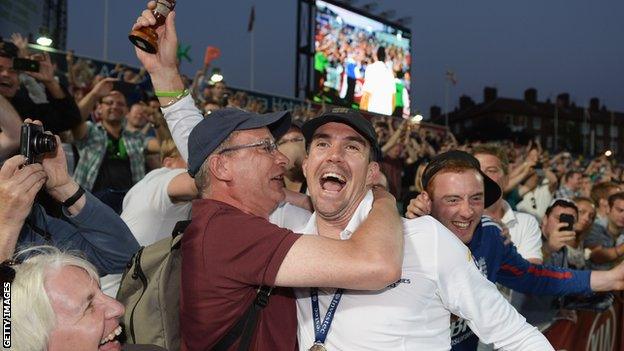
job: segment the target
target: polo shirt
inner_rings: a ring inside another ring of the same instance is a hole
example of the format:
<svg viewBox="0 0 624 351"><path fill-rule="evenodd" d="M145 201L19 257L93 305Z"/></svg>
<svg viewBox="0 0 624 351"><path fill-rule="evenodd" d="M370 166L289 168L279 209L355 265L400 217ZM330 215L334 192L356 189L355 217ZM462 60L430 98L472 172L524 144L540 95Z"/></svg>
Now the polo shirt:
<svg viewBox="0 0 624 351"><path fill-rule="evenodd" d="M438 221L429 216L403 221L405 239L403 268L401 279L380 291L345 291L336 310L325 344L327 350L449 350L451 343L450 323L451 313L464 317L472 328L484 339L505 350L552 350L545 338L524 320L498 292L494 284L487 281L478 270L468 248ZM308 350L314 342L314 329L311 309L310 288L296 288L299 350ZM360 204L344 231L340 235L341 239L347 240L367 216L372 206L373 196L370 191ZM319 288L318 296L321 320L323 319L336 289ZM303 232L317 234L316 214L313 214Z"/></svg>
<svg viewBox="0 0 624 351"><path fill-rule="evenodd" d="M193 202L192 221L186 230L181 244L182 262L181 273L180 324L182 350L210 350L233 326L255 299L258 286L273 286L278 271L285 256L300 235L269 223L267 219L246 213L235 207L216 200L202 199ZM296 314L294 297L290 288L277 288L272 291L268 304L258 315L257 325L251 344L251 350L295 350L297 345L296 334ZM229 349L236 349L237 343Z"/></svg>

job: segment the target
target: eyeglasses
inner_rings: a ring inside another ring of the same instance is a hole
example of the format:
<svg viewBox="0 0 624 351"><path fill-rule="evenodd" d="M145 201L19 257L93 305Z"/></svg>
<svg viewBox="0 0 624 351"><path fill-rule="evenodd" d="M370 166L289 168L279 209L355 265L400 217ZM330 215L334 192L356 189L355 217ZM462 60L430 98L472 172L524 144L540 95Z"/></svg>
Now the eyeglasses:
<svg viewBox="0 0 624 351"><path fill-rule="evenodd" d="M243 149L250 148L260 147L264 149L267 153L272 154L277 150L278 145L272 140L266 139L262 141L249 144L238 145L222 149L218 154L222 154L228 152L235 151Z"/></svg>
<svg viewBox="0 0 624 351"><path fill-rule="evenodd" d="M292 138L286 139L283 138L278 141L277 144L279 146L283 145L287 143L294 143L303 142L305 139L302 137L296 137Z"/></svg>
<svg viewBox="0 0 624 351"><path fill-rule="evenodd" d="M12 283L15 277L16 273L13 267L11 267L19 263L18 262L13 260L7 260L1 263L0 264L0 281L4 286L4 283Z"/></svg>

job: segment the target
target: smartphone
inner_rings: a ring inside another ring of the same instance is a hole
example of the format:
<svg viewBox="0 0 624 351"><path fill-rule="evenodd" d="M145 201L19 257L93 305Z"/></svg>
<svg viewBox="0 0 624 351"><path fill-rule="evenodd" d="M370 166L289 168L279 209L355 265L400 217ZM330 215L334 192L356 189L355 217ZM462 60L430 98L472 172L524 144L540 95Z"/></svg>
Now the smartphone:
<svg viewBox="0 0 624 351"><path fill-rule="evenodd" d="M21 58L14 58L13 61L13 69L19 71L39 72L40 66L40 65L39 61Z"/></svg>
<svg viewBox="0 0 624 351"><path fill-rule="evenodd" d="M543 169L543 163L541 162L537 162L534 167L535 170L542 169Z"/></svg>
<svg viewBox="0 0 624 351"><path fill-rule="evenodd" d="M573 215L562 213L559 217L559 222L562 223L567 223L566 227L561 228L562 231L572 231L575 220Z"/></svg>

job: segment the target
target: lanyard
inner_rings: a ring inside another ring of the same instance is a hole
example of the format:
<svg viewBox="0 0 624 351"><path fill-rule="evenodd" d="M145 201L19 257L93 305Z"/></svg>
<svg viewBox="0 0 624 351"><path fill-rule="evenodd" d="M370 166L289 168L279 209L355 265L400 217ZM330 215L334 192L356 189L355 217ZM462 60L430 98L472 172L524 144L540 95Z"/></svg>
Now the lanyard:
<svg viewBox="0 0 624 351"><path fill-rule="evenodd" d="M315 344L317 343L324 344L336 310L342 296L343 289L337 289L334 295L326 313L322 323L321 323L320 319L320 315L318 299L318 288L311 288L311 299L313 316L314 320L315 338Z"/></svg>

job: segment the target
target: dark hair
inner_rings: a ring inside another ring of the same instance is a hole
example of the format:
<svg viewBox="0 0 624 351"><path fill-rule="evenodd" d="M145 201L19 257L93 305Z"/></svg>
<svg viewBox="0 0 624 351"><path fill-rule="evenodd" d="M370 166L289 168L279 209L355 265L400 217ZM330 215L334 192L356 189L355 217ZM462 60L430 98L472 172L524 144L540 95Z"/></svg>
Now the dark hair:
<svg viewBox="0 0 624 351"><path fill-rule="evenodd" d="M608 198L609 207L612 207L617 200L624 200L624 192L619 192L614 194L613 194L610 196Z"/></svg>
<svg viewBox="0 0 624 351"><path fill-rule="evenodd" d="M578 218L578 208L576 204L572 200L565 198L558 198L553 200L546 210L545 215L549 216L552 211L557 207L569 208L574 209L576 213Z"/></svg>
<svg viewBox="0 0 624 351"><path fill-rule="evenodd" d="M386 57L386 54L385 49L383 46L379 46L377 50L377 60L382 62L385 61Z"/></svg>
<svg viewBox="0 0 624 351"><path fill-rule="evenodd" d="M582 172L578 170L573 169L568 171L564 174L564 181L568 181L571 178L576 174L581 174L582 176Z"/></svg>

